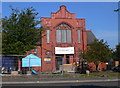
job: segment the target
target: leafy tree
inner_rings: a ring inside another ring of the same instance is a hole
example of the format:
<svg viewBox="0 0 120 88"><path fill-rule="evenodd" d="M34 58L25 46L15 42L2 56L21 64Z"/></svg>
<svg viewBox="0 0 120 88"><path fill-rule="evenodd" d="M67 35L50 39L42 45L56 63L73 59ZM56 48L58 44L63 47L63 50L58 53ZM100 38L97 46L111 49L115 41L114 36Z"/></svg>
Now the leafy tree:
<svg viewBox="0 0 120 88"><path fill-rule="evenodd" d="M116 49L113 53L113 59L120 60L120 42L116 47Z"/></svg>
<svg viewBox="0 0 120 88"><path fill-rule="evenodd" d="M36 20L39 18L35 17L39 14L34 11L36 10L31 7L30 8L27 8L23 10L20 10L11 8L12 10L12 12L10 16L8 17L3 18L2 21L2 28L3 26L2 33L2 39L3 37L2 46L2 53L5 54L24 54L26 50L27 51L28 51L35 48L36 42L40 41L41 38L40 33L42 30L42 29L37 27L38 24L40 24L40 21Z"/></svg>
<svg viewBox="0 0 120 88"><path fill-rule="evenodd" d="M83 57L84 55L84 59L85 59L89 62L96 62L97 63L99 61L104 62L108 61L111 57L112 51L109 47L109 45L107 45L107 42L102 41L104 40L95 40L94 43L89 45L89 49L88 50L83 52L80 56L82 56Z"/></svg>

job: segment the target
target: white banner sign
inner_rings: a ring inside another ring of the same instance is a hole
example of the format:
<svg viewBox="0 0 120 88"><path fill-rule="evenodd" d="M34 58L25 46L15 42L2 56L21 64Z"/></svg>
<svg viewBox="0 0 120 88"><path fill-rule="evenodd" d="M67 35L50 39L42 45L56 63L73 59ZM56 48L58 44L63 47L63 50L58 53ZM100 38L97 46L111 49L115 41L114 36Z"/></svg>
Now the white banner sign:
<svg viewBox="0 0 120 88"><path fill-rule="evenodd" d="M74 54L74 47L55 47L55 54Z"/></svg>

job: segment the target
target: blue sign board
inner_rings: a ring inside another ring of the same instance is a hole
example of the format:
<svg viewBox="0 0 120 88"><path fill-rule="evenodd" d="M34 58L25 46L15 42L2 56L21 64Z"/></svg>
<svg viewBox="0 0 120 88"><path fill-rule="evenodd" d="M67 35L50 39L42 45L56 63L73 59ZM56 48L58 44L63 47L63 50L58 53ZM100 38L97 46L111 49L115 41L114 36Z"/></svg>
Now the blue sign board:
<svg viewBox="0 0 120 88"><path fill-rule="evenodd" d="M22 58L22 67L37 67L41 66L41 58L38 57L32 54L29 55L24 58Z"/></svg>

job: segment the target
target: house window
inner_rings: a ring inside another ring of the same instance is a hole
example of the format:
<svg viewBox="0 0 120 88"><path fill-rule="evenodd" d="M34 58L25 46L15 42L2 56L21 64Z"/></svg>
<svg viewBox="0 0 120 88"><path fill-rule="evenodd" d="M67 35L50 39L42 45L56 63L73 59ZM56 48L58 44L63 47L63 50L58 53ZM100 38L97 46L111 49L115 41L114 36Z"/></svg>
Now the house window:
<svg viewBox="0 0 120 88"><path fill-rule="evenodd" d="M47 43L50 43L50 30L46 30L46 31Z"/></svg>
<svg viewBox="0 0 120 88"><path fill-rule="evenodd" d="M38 53L38 49L34 49L34 54L37 54Z"/></svg>
<svg viewBox="0 0 120 88"><path fill-rule="evenodd" d="M60 24L60 25L56 27L56 42L59 43L71 43L71 27L66 24Z"/></svg>
<svg viewBox="0 0 120 88"><path fill-rule="evenodd" d="M48 51L46 52L47 58L50 58L50 52Z"/></svg>
<svg viewBox="0 0 120 88"><path fill-rule="evenodd" d="M82 42L79 40L81 40L80 37L80 32L82 31L78 30L78 43Z"/></svg>

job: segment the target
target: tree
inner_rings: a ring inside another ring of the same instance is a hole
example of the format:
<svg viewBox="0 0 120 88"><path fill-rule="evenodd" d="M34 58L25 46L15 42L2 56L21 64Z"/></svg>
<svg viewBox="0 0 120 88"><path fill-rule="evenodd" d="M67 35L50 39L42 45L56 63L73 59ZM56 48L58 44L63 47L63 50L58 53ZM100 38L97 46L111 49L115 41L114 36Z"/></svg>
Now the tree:
<svg viewBox="0 0 120 88"><path fill-rule="evenodd" d="M11 8L12 10L12 12L10 16L8 17L3 18L2 21L2 28L3 26L2 33L2 39L3 37L2 46L2 53L5 54L25 54L25 51L28 51L35 48L36 42L40 41L41 38L40 33L42 30L42 29L37 27L38 24L40 24L40 21L36 20L39 18L35 17L39 14L35 12L34 11L36 10L31 7L20 11L21 10Z"/></svg>
<svg viewBox="0 0 120 88"><path fill-rule="evenodd" d="M120 42L116 47L116 49L113 53L113 59L120 60Z"/></svg>
<svg viewBox="0 0 120 88"><path fill-rule="evenodd" d="M116 9L113 11L118 12L120 9Z"/></svg>
<svg viewBox="0 0 120 88"><path fill-rule="evenodd" d="M94 43L89 45L89 49L88 50L83 52L80 56L84 56L84 60L85 59L89 62L96 62L100 61L103 62L107 62L111 57L112 51L109 47L109 44L108 46L106 41L105 43L103 40L95 40Z"/></svg>

